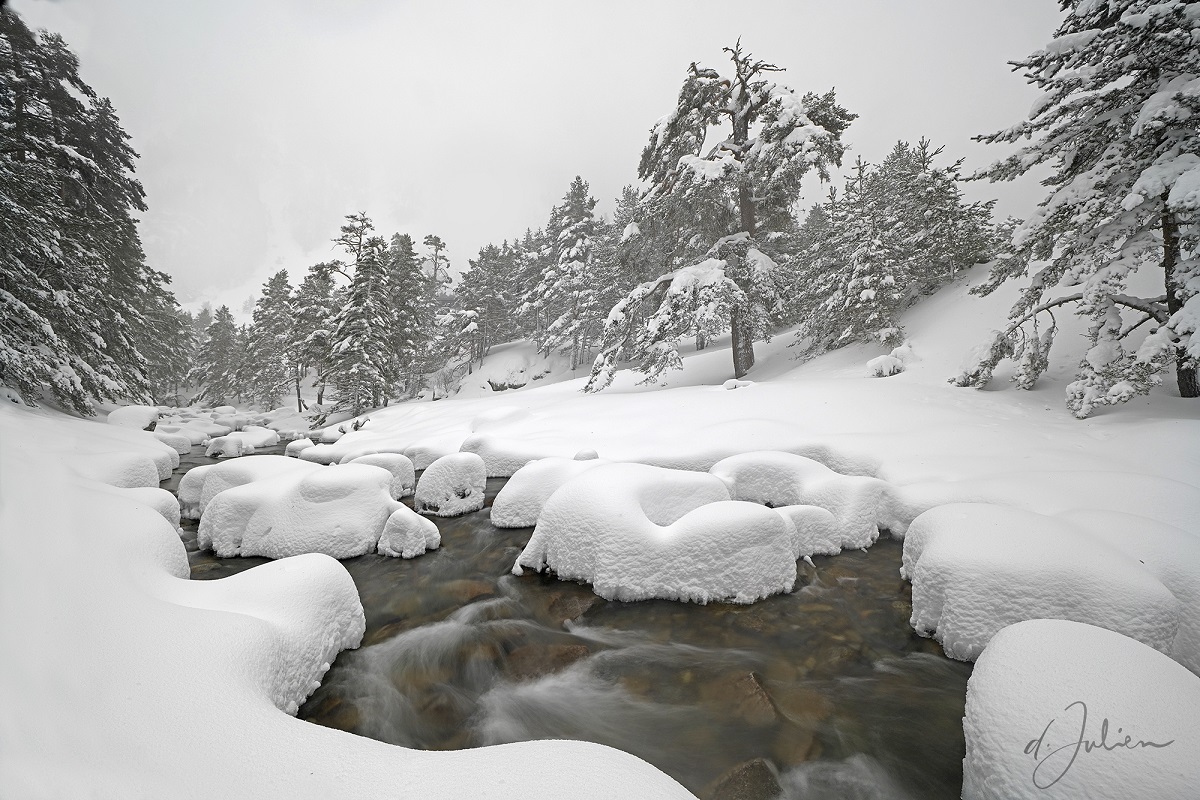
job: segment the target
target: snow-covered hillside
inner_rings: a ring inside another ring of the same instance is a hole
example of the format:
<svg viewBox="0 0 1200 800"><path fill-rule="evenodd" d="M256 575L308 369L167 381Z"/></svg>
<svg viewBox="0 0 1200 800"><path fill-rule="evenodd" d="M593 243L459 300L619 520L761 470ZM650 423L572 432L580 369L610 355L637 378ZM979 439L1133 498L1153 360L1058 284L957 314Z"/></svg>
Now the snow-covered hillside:
<svg viewBox="0 0 1200 800"><path fill-rule="evenodd" d="M685 369L658 386L635 386L636 376L619 372L612 389L590 396L560 368L515 391L467 390L451 399L406 403L372 411L362 428L299 451L304 460L331 464L378 452L405 453L419 470L450 452L476 452L491 475L511 475L531 459L598 455L602 459L706 471L726 457L756 451L785 451L814 460L843 475L875 478L907 509L894 534L916 517L905 566L916 585L914 619L934 635L988 657L987 640L1001 625L1051 615L1116 629L1125 636L1009 636L972 685L968 711L968 775L977 781L1037 766L1032 759L1000 759L1008 747L1018 754L1079 690L1087 688L1098 726L1110 697L1093 682L1077 685L1070 670L1042 672L1039 705L1024 704L1021 716L995 715L995 682L1023 658L1022 647L1086 646L1099 663L1116 647L1111 696L1125 729L1157 742L1180 736L1178 746L1154 750L1156 768L1197 777L1182 738L1189 732L1138 715L1169 693L1196 697L1200 654L1197 626L1200 574L1200 407L1165 388L1079 422L1063 408L1063 388L1083 349L1079 331L1061 331L1052 370L1034 392L1015 392L999 377L986 392L948 385L970 348L1001 323L1015 287L983 300L966 294L975 272L907 313L903 373L871 378L866 363L885 352L858 345L797 365L786 334L758 348L758 364L744 381L733 382L727 345L685 356ZM0 562L4 641L17 644L5 661L0 698L6 710L0 744L0 784L12 797L135 796L376 797L403 789L414 796L687 797L682 788L647 764L608 748L581 743L541 742L449 753L409 751L297 721L288 715L342 646L356 646L361 620L352 585L335 560L315 555L285 559L209 585L189 582L177 533L137 497L120 498L98 488L171 451L147 433L4 404L0 416L3 493ZM508 385L518 371L531 378L542 369L511 345L474 375ZM981 592L1004 592L1005 582L973 580L1002 569L1023 592L1022 576L1049 576L1044 601L1010 602ZM1027 536L1004 546L1008 519L1019 511L1050 538L1063 530L1062 545L1023 550ZM1042 796L1109 796L1095 774L1079 765ZM922 524L923 510L968 503L965 528L952 513ZM1122 753L1131 765L1145 753ZM52 548L53 560L30 558Z"/></svg>

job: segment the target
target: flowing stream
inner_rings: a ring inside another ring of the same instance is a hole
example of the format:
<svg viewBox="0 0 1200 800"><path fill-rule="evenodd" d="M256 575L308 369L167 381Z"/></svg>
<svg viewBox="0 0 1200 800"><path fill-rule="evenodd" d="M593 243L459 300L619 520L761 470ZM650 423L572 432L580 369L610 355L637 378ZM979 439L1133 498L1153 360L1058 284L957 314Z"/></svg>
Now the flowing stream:
<svg viewBox="0 0 1200 800"><path fill-rule="evenodd" d="M508 573L533 529L494 529L488 509L453 519L432 518L441 530L442 548L410 561L371 555L343 561L359 589L368 625L362 648L341 653L298 717L412 749L457 749L531 739L572 738L602 743L633 753L664 770L698 795L721 781L738 783L747 797L766 780L763 759L773 765L786 798L876 800L899 798L958 798L961 789L964 743L961 723L970 665L946 659L935 642L916 636L906 624L911 611L910 586L898 576L902 544L883 538L870 549L802 562L795 592L748 605L605 601L585 586L532 573L517 578ZM195 549L195 522L184 522L193 579L221 578L265 561L260 558L221 559ZM215 459L187 455L166 488L174 490L183 471ZM488 481L488 506L505 481Z"/></svg>

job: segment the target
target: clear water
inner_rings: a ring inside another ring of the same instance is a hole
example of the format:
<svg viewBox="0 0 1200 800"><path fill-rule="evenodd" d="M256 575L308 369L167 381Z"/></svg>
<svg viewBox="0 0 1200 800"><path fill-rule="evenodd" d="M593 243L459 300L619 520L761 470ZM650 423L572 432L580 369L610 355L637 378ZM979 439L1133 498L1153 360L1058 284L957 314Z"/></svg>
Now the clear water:
<svg viewBox="0 0 1200 800"><path fill-rule="evenodd" d="M915 635L907 625L911 604L909 585L899 577L901 543L883 538L872 549L801 562L796 591L751 605L609 602L595 596L589 587L534 574L515 577L508 573L532 529L494 529L485 510L454 519L433 518L441 530L443 548L410 561L368 555L343 562L359 588L368 624L363 647L340 654L320 687L299 711L300 718L410 748L455 749L541 738L583 739L620 748L651 762L697 793L739 763L762 757L775 767L787 798L958 798L961 788L964 747L961 723L969 665L945 659L936 643ZM219 578L263 562L258 558L221 559L194 550L194 522L186 533L194 578ZM191 455L179 471L214 460ZM489 480L488 503L504 482Z"/></svg>

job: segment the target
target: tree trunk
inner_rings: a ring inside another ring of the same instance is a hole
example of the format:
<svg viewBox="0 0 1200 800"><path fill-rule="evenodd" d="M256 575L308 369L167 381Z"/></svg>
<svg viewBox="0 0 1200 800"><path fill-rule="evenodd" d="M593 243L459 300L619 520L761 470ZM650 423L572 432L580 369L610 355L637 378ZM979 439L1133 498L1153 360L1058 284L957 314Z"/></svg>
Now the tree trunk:
<svg viewBox="0 0 1200 800"><path fill-rule="evenodd" d="M1164 193L1162 215L1161 219L1164 248L1163 261L1167 308L1169 314L1173 315L1183 307L1183 299L1178 293L1181 288L1175 285L1174 272L1179 260L1180 245L1179 240L1178 224L1173 215L1166 206L1166 197ZM1177 347L1176 358L1177 383L1181 397L1190 398L1200 397L1200 389L1195 362L1190 359L1181 347Z"/></svg>
<svg viewBox="0 0 1200 800"><path fill-rule="evenodd" d="M749 329L749 323L741 310L735 307L731 311L732 352L735 378L743 378L754 365L755 358L753 348L753 338Z"/></svg>
<svg viewBox="0 0 1200 800"><path fill-rule="evenodd" d="M296 378L295 382L296 386L297 413L302 413L304 409L303 402L301 396L301 387L303 371L301 367L297 367Z"/></svg>

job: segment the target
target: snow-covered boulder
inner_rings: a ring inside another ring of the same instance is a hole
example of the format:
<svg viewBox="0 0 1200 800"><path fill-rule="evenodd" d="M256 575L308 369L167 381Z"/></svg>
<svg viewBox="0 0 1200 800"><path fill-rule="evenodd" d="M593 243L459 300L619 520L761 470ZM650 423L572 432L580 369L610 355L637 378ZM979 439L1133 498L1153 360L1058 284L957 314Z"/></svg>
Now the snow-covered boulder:
<svg viewBox="0 0 1200 800"><path fill-rule="evenodd" d="M287 407L281 407L261 416L261 420L256 423L276 431L282 440L290 441L304 438L309 435L309 420L294 409Z"/></svg>
<svg viewBox="0 0 1200 800"><path fill-rule="evenodd" d="M729 490L721 479L706 473L662 468L639 464L603 464L564 483L546 502L530 541L515 563L513 573L520 574L524 568L553 570L560 579L590 581L595 592L604 598L626 601L662 598L704 603L721 600L746 603L792 589L796 576L794 533L782 515L761 505L729 500Z"/></svg>
<svg viewBox="0 0 1200 800"><path fill-rule="evenodd" d="M491 512L491 523L500 528L530 527L535 525L546 502L563 484L586 471L611 462L597 458L589 459L571 459L551 457L532 461L518 470L501 489L494 500Z"/></svg>
<svg viewBox="0 0 1200 800"><path fill-rule="evenodd" d="M974 660L1000 628L1020 621L1041 618L1068 619L1114 630L1169 654L1179 625L1180 603L1164 585L1135 561L1060 519L1009 507L986 504L949 504L929 510L915 519L904 544L903 572L912 582L912 627L919 633L933 635L953 659Z"/></svg>
<svg viewBox="0 0 1200 800"><path fill-rule="evenodd" d="M177 492L185 518L200 519L205 509L215 496L227 489L288 474L305 474L322 468L318 465L275 455L262 455L254 458L236 459L211 465L203 465L192 468L181 479Z"/></svg>
<svg viewBox="0 0 1200 800"><path fill-rule="evenodd" d="M296 439L288 443L285 448L285 456L289 457L298 458L301 452L316 445L311 438L306 438Z"/></svg>
<svg viewBox="0 0 1200 800"><path fill-rule="evenodd" d="M793 538L795 558L799 558L816 554L836 553L840 551L841 536L837 524L837 520L831 512L821 507L808 505L787 505L773 509L787 522Z"/></svg>
<svg viewBox="0 0 1200 800"><path fill-rule="evenodd" d="M426 468L417 484L414 500L415 511L445 517L452 517L480 510L484 505L487 474L483 459L475 453L453 453L439 458Z"/></svg>
<svg viewBox="0 0 1200 800"><path fill-rule="evenodd" d="M298 453L298 457L302 460L318 464L326 465L336 463L340 456L337 451L331 444L318 443L310 447L299 448Z"/></svg>
<svg viewBox="0 0 1200 800"><path fill-rule="evenodd" d="M190 437L181 434L164 432L156 430L151 433L155 438L173 449L180 455L186 455L190 453L193 446Z"/></svg>
<svg viewBox="0 0 1200 800"><path fill-rule="evenodd" d="M206 450L206 456L225 458L254 454L258 448L274 446L279 443L280 439L278 433L268 428L256 426L249 426L242 430L210 440Z"/></svg>
<svg viewBox="0 0 1200 800"><path fill-rule="evenodd" d="M376 551L381 555L409 559L423 554L428 550L436 549L441 544L440 533L436 524L413 511L406 506L400 506L390 515L379 538Z"/></svg>
<svg viewBox="0 0 1200 800"><path fill-rule="evenodd" d="M200 547L210 548L221 557L259 555L277 559L304 553L324 553L338 559L353 557L374 551L388 519L401 504L391 498L392 474L382 468L367 465L344 465L339 467L287 474L227 489L214 496L207 506L201 519L197 540Z"/></svg>
<svg viewBox="0 0 1200 800"><path fill-rule="evenodd" d="M412 462L407 456L396 453L377 453L357 457L350 461L341 463L364 464L376 466L388 470L393 477L391 492L394 499L398 499L413 494L416 481L414 468Z"/></svg>
<svg viewBox="0 0 1200 800"><path fill-rule="evenodd" d="M548 445L540 442L533 442L517 437L508 437L492 434L472 434L464 439L461 446L461 451L475 453L483 459L488 477L508 477L513 475L528 463L536 460L567 455L571 450L564 451L561 446Z"/></svg>
<svg viewBox="0 0 1200 800"><path fill-rule="evenodd" d="M121 488L146 487L156 487L163 478L154 458L143 453L129 452L109 452L103 453L82 454L72 457L70 467L81 477Z"/></svg>
<svg viewBox="0 0 1200 800"><path fill-rule="evenodd" d="M1071 512L1061 515L1084 532L1100 539L1115 549L1134 559L1161 582L1180 602L1179 627L1169 655L1200 676L1200 538L1176 527L1139 516L1117 512L1092 510Z"/></svg>
<svg viewBox="0 0 1200 800"><path fill-rule="evenodd" d="M828 510L834 517L837 536L814 540L815 553L834 555L843 548L862 548L874 543L881 528L902 533L910 520L906 505L899 501L889 484L877 478L843 475L832 470L816 460L791 453L775 451L758 451L729 457L718 462L709 471L728 485L732 499L764 504L774 507L794 505L814 505Z"/></svg>
<svg viewBox="0 0 1200 800"><path fill-rule="evenodd" d="M1014 624L998 632L978 659L967 687L963 800L1125 800L1129 798L1195 798L1200 777L1196 743L1200 741L1200 678L1166 656L1132 639L1099 627L1056 619L1039 619Z"/></svg>
<svg viewBox="0 0 1200 800"><path fill-rule="evenodd" d="M335 443L341 439L347 432L348 428L344 425L332 426L326 428L319 432L319 443L324 444L330 444Z"/></svg>
<svg viewBox="0 0 1200 800"><path fill-rule="evenodd" d="M866 365L866 373L868 377L889 377L903 372L905 368L904 362L892 355L881 355L869 360Z"/></svg>
<svg viewBox="0 0 1200 800"><path fill-rule="evenodd" d="M251 424L251 417L244 413L228 413L226 414L217 414L213 416L212 421L216 424L224 426L229 428L233 431L240 431L247 427Z"/></svg>
<svg viewBox="0 0 1200 800"><path fill-rule="evenodd" d="M200 445L204 444L209 440L210 435L200 428L189 425L179 424L166 424L160 423L156 428L154 433L158 436L179 436L185 438L191 446Z"/></svg>
<svg viewBox="0 0 1200 800"><path fill-rule="evenodd" d="M147 429L159 419L161 413L157 407L144 405L130 405L113 409L107 416L107 423L114 425L141 430Z"/></svg>

